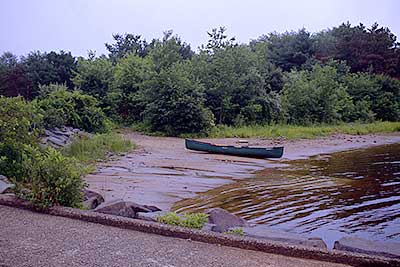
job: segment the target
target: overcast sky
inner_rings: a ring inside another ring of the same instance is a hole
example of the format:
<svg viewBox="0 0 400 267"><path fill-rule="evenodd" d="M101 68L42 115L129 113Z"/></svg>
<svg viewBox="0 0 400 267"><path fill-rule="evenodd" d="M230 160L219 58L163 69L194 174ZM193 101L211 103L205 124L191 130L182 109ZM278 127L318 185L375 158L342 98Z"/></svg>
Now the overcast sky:
<svg viewBox="0 0 400 267"><path fill-rule="evenodd" d="M363 23L369 27L376 21L381 25L389 27L396 36L400 36L400 1L392 0L297 0L219 0L203 0L199 1L181 0L41 0L0 0L0 53L8 51L21 56L33 50L48 51L70 50L74 55L87 55L87 50L95 50L98 54L105 53L104 42L112 42L112 33L138 33L148 40L161 37L164 31L171 29L195 49L207 40L207 31L218 26L227 26L229 36L235 36L239 42L247 42L269 32L276 31L296 30L303 27L313 32L339 25L343 22L349 21L353 24Z"/></svg>

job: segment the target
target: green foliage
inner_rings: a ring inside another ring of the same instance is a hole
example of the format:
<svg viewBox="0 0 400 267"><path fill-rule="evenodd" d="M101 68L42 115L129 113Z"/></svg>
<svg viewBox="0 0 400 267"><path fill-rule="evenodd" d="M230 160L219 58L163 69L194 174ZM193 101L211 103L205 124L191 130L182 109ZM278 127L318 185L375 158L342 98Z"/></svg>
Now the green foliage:
<svg viewBox="0 0 400 267"><path fill-rule="evenodd" d="M84 187L84 183L81 177L83 173L82 166L73 158L64 157L60 152L52 148L48 148L42 153L36 152L34 156L29 163L29 170L28 175L22 183L24 188L30 189L30 193L27 197L34 205L45 208L55 205L58 205L72 207L80 207L82 200L82 195L81 191Z"/></svg>
<svg viewBox="0 0 400 267"><path fill-rule="evenodd" d="M184 217L180 216L173 212L169 212L164 215L160 216L157 217L157 221L166 224L177 226L187 227L188 228L201 229L208 220L208 215L203 213L197 213L185 214L185 216Z"/></svg>
<svg viewBox="0 0 400 267"><path fill-rule="evenodd" d="M22 96L28 99L39 98L38 102L45 112L44 122L47 128L66 124L92 131L106 131L108 123L103 123L105 116L121 124L128 125L133 123L152 132L167 135L181 135L206 134L214 122L218 125L238 126L281 123L300 124L359 122L372 122L376 120L400 121L400 49L395 36L390 30L375 23L368 29L362 24L353 26L349 23L343 23L337 27L312 34L303 28L297 31L265 34L247 44L237 44L234 37L228 36L225 27L213 28L208 34L209 40L195 53L188 44L170 30L165 32L163 37L147 42L139 34L114 34L112 43L105 45L110 54L97 57L90 51L87 58L74 58L71 54L62 51L45 53L33 52L24 57L18 57L8 52L0 56L0 95L11 96Z"/></svg>
<svg viewBox="0 0 400 267"><path fill-rule="evenodd" d="M372 123L350 123L334 125L312 125L304 126L280 124L276 125L258 125L234 127L221 125L213 128L208 135L208 137L213 138L237 137L242 138L258 137L263 138L280 138L282 137L288 139L309 139L332 135L333 134L353 134L355 135L377 133L388 133L400 131L400 122L376 122Z"/></svg>
<svg viewBox="0 0 400 267"><path fill-rule="evenodd" d="M240 236L244 236L245 234L243 229L241 228L234 228L236 229L232 229L225 232L227 234Z"/></svg>
<svg viewBox="0 0 400 267"><path fill-rule="evenodd" d="M189 45L181 41L180 37L176 36L173 36L173 31L171 30L165 32L162 40L155 39L150 43L149 48L149 55L152 59L154 63L156 72L159 72L163 69L170 68L174 64L186 60L191 59L194 53L191 49Z"/></svg>
<svg viewBox="0 0 400 267"><path fill-rule="evenodd" d="M95 58L94 54L89 55L89 59L79 58L77 62L77 70L73 79L74 85L79 89L85 93L96 97L100 99L105 98L108 94L110 90L113 80L113 67L111 62L107 58L103 57Z"/></svg>
<svg viewBox="0 0 400 267"><path fill-rule="evenodd" d="M143 118L142 114L147 104L145 89L149 88L151 79L153 78L155 74L153 61L150 57L142 58L134 54L129 54L118 62L115 71L115 78L114 87L121 93L121 97L119 101L118 110L119 114L124 122L134 122L141 121Z"/></svg>
<svg viewBox="0 0 400 267"><path fill-rule="evenodd" d="M142 40L140 35L128 34L120 35L122 34L113 34L113 38L115 42L114 44L110 44L106 43L105 45L108 51L110 52L109 57L112 62L115 63L122 58L130 54L137 55L143 57L147 54L147 45L146 41Z"/></svg>
<svg viewBox="0 0 400 267"><path fill-rule="evenodd" d="M109 130L106 118L102 110L98 106L98 100L92 96L86 95L78 91L68 91L66 87L62 85L50 85L47 87L41 87L42 92L51 92L46 95L42 96L43 98L37 101L37 106L44 111L44 124L46 128L51 128L65 126L70 126L82 129L89 132L105 132Z"/></svg>
<svg viewBox="0 0 400 267"><path fill-rule="evenodd" d="M310 33L303 28L297 32L286 32L282 34L276 33L271 33L268 35L261 36L257 41L260 42L266 42L268 49L267 55L271 62L281 68L285 71L289 71L293 69L299 69L303 67L312 60L314 52L313 49L313 41L310 36Z"/></svg>
<svg viewBox="0 0 400 267"><path fill-rule="evenodd" d="M42 129L42 114L30 103L25 101L22 97L8 98L0 96L0 174L19 179L26 174L26 160L29 156L32 146L34 146Z"/></svg>
<svg viewBox="0 0 400 267"><path fill-rule="evenodd" d="M82 136L73 141L70 145L64 148L62 152L65 155L69 157L73 157L77 159L81 162L88 163L93 163L98 160L103 159L107 159L109 153L116 153L127 152L133 149L135 146L131 141L126 139L122 136L114 133L109 133L107 134L97 134L91 137Z"/></svg>
<svg viewBox="0 0 400 267"><path fill-rule="evenodd" d="M218 28L214 28L210 31L212 32L207 32L209 39L206 46L201 49L211 54L216 52L217 50L226 48L227 47L231 47L236 45L235 42L236 37L228 37L225 33L227 29L224 27L220 27Z"/></svg>
<svg viewBox="0 0 400 267"><path fill-rule="evenodd" d="M162 70L153 80L153 85L151 91L148 90L149 102L144 112L144 120L150 127L152 131L161 131L171 135L177 135L187 133L203 132L208 130L213 124L213 117L210 111L204 107L202 93L203 88L200 83L191 79L190 74L187 70L190 66L189 61L188 63L176 64L170 68Z"/></svg>
<svg viewBox="0 0 400 267"><path fill-rule="evenodd" d="M64 84L70 89L73 87L72 80L73 73L76 68L76 61L69 51L68 53L61 51L58 53L52 51L48 53L41 53L38 51L29 53L26 57L22 59L23 68L31 84L30 89L26 88L31 91L29 98L37 96L38 94L39 85L47 85L51 83L55 83Z"/></svg>
<svg viewBox="0 0 400 267"><path fill-rule="evenodd" d="M338 72L336 68L329 66L323 66L315 65L311 71L293 71L288 74L287 81L283 90L282 102L285 118L290 123L300 124L321 123L333 123L345 120L350 116L349 112L353 109L353 104L345 86L339 82Z"/></svg>

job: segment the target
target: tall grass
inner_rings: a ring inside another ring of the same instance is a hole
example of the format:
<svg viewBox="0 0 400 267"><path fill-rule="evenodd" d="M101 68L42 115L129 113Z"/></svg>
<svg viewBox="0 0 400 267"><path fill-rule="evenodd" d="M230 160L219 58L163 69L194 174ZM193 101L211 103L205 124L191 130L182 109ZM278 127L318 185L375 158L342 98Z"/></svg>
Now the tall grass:
<svg viewBox="0 0 400 267"><path fill-rule="evenodd" d="M67 156L73 157L84 163L90 164L95 162L98 160L106 159L109 153L114 153L127 152L133 149L135 146L131 141L126 139L121 135L114 133L109 133L107 134L97 134L90 138L88 137L82 137L77 139L70 145L63 149L63 154Z"/></svg>
<svg viewBox="0 0 400 267"><path fill-rule="evenodd" d="M274 138L283 137L289 139L309 139L327 136L334 134L350 134L357 135L377 133L387 133L400 131L400 122L375 122L366 124L358 123L351 123L335 125L316 125L306 126L284 125L260 125L236 127L224 126L218 126L212 129L208 136L212 138L234 137L245 138L255 137Z"/></svg>

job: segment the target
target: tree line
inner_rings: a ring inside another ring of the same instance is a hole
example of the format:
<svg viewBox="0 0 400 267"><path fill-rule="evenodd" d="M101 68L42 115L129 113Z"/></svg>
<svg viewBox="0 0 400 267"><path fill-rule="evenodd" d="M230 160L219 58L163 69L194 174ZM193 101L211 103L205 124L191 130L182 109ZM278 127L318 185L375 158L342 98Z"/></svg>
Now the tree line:
<svg viewBox="0 0 400 267"><path fill-rule="evenodd" d="M141 123L150 130L173 135L188 133L205 133L215 125L238 125L284 123L305 125L317 123L329 123L383 120L400 121L400 48L395 35L387 28L375 24L368 28L362 24L353 26L347 22L328 30L312 33L303 28L297 31L266 34L245 44L239 44L234 37L228 36L224 27L213 29L208 33L209 40L196 52L185 42L171 31L165 32L163 37L148 42L139 35L131 34L114 34L112 43L105 43L108 54L98 56L90 51L87 57L75 57L69 52L32 52L25 56L19 57L7 52L0 57L0 94L9 97L22 96L46 111L44 121L49 127L75 124L89 130L103 129L106 118L123 124ZM67 108L79 111L79 121L76 114Z"/></svg>

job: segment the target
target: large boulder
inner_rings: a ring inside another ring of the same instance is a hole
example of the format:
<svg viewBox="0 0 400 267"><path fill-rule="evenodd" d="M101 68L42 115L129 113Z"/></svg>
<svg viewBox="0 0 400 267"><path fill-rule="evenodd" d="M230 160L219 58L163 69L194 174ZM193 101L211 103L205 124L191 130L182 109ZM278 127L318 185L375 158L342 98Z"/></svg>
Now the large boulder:
<svg viewBox="0 0 400 267"><path fill-rule="evenodd" d="M219 208L214 208L207 211L209 223L214 224L211 229L212 231L217 232L224 232L233 227L243 227L248 226L247 222L243 219L226 211L226 210Z"/></svg>
<svg viewBox="0 0 400 267"><path fill-rule="evenodd" d="M106 202L97 207L94 211L97 212L125 217L133 218L137 218L137 213L142 212L151 212L151 210L142 205L133 202L118 200L110 202Z"/></svg>
<svg viewBox="0 0 400 267"><path fill-rule="evenodd" d="M0 194L12 193L12 189L14 186L14 184L10 183L8 179L5 176L1 175L0 176Z"/></svg>
<svg viewBox="0 0 400 267"><path fill-rule="evenodd" d="M356 237L343 237L334 243L334 249L337 250L347 251L367 254L395 258L400 258L400 243L388 242L379 242L368 240L362 238Z"/></svg>
<svg viewBox="0 0 400 267"><path fill-rule="evenodd" d="M102 195L96 192L86 189L84 189L83 192L84 195L83 204L86 209L94 209L104 202L104 199Z"/></svg>
<svg viewBox="0 0 400 267"><path fill-rule="evenodd" d="M272 230L269 226L265 225L257 225L255 226L242 228L245 235L246 236L265 239L269 240L282 242L294 245L300 245L313 247L326 249L327 247L325 243L321 238L313 237L308 237L301 235L279 230Z"/></svg>

